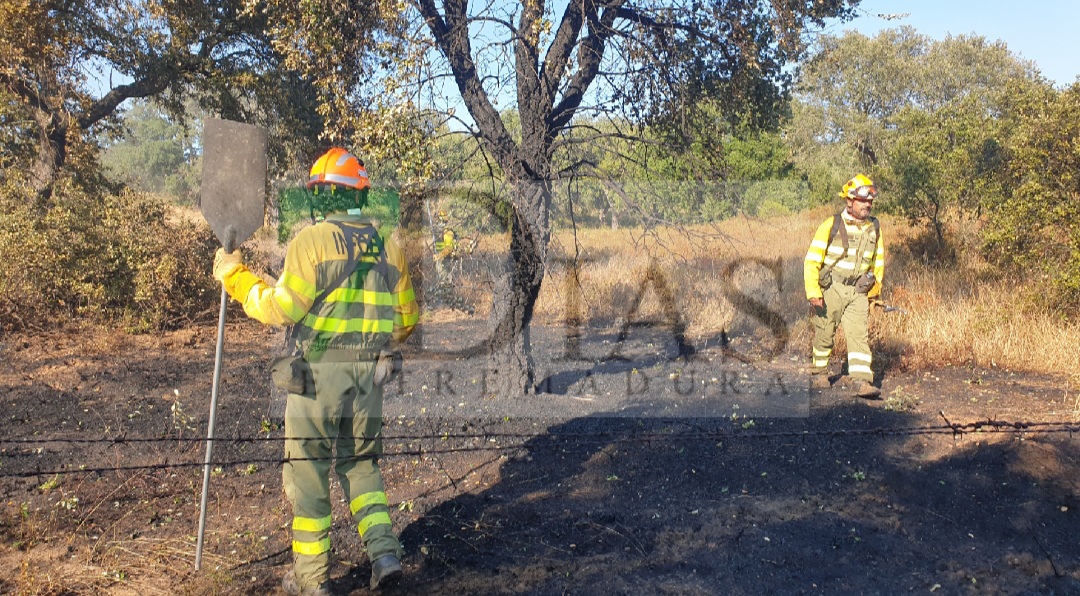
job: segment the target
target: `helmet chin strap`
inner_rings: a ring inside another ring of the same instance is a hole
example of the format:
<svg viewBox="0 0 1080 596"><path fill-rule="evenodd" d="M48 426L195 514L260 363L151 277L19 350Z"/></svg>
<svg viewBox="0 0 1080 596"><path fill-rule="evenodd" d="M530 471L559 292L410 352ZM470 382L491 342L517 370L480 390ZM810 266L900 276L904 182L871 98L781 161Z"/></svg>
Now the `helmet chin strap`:
<svg viewBox="0 0 1080 596"><path fill-rule="evenodd" d="M315 207L315 200L310 192L307 196L309 207L309 212L312 225L316 224Z"/></svg>

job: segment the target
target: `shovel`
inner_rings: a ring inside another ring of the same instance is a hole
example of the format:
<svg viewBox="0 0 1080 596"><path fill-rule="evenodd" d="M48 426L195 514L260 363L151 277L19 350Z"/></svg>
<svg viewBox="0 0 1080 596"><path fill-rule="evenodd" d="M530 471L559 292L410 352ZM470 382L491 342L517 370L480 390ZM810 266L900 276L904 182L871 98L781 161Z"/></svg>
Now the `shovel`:
<svg viewBox="0 0 1080 596"><path fill-rule="evenodd" d="M234 251L237 245L251 237L263 223L267 164L266 157L267 136L263 129L248 124L213 118L205 120L203 135L203 170L200 205L200 210L228 254ZM206 511L215 431L218 394L222 365L226 310L228 295L223 285L221 296L205 459L195 561L195 571L200 570L205 531Z"/></svg>
<svg viewBox="0 0 1080 596"><path fill-rule="evenodd" d="M879 302L874 305L882 309L882 312L886 313L895 312L901 315L906 315L909 313L907 311L897 306L889 305Z"/></svg>

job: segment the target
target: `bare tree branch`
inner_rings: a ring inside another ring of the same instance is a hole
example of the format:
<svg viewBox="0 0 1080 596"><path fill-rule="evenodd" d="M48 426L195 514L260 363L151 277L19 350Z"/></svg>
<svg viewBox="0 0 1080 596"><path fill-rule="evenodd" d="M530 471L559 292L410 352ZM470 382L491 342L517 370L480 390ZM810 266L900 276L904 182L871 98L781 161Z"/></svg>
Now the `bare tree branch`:
<svg viewBox="0 0 1080 596"><path fill-rule="evenodd" d="M559 104L553 108L549 120L549 125L552 130L560 129L570 122L589 88L599 72L607 39L611 36L617 13L618 3L605 9L602 15L586 15L590 34L583 40L578 53L579 66Z"/></svg>
<svg viewBox="0 0 1080 596"><path fill-rule="evenodd" d="M509 156L513 154L516 147L484 89L473 58L469 36L466 0L444 0L445 21L432 0L418 0L417 6L436 40L438 46L448 61L460 94L479 128L480 133L496 152Z"/></svg>

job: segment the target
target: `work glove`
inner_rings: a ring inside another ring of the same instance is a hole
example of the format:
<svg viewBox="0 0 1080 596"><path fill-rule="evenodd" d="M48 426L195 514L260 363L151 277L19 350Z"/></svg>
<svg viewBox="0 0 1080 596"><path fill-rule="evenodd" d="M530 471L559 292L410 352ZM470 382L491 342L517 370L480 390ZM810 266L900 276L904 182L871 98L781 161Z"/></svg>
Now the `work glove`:
<svg viewBox="0 0 1080 596"><path fill-rule="evenodd" d="M384 349L380 351L376 364L373 382L376 386L381 386L393 379L402 370L402 356L400 351Z"/></svg>
<svg viewBox="0 0 1080 596"><path fill-rule="evenodd" d="M222 282L226 276L232 273L237 269L243 266L243 259L240 250L235 250L231 253L226 253L224 248L219 248L215 255L213 270L213 278L219 282Z"/></svg>

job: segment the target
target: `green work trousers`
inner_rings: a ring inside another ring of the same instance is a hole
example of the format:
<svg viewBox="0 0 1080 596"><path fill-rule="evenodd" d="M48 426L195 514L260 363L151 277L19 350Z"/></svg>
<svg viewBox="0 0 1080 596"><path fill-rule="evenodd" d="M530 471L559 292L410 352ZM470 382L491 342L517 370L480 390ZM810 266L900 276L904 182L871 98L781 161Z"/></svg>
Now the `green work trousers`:
<svg viewBox="0 0 1080 596"><path fill-rule="evenodd" d="M372 385L375 363L368 361L310 363L315 391L312 395L288 394L285 416L285 455L288 460L283 469L284 490L293 508L293 543L294 567L298 583L302 589L313 587L329 579L331 508L329 496L329 471L333 462L365 548L371 561L390 552L401 557L400 545L392 530L387 501L377 459L381 452L382 387Z"/></svg>
<svg viewBox="0 0 1080 596"><path fill-rule="evenodd" d="M838 325L842 325L847 345L848 371L851 378L873 382L873 373L871 368L872 358L868 337L869 303L867 296L856 291L854 287L834 282L829 288L824 290L824 307L815 308L812 317L814 333L811 374L826 374L834 343L834 337Z"/></svg>

